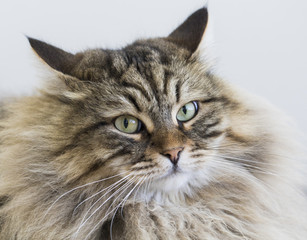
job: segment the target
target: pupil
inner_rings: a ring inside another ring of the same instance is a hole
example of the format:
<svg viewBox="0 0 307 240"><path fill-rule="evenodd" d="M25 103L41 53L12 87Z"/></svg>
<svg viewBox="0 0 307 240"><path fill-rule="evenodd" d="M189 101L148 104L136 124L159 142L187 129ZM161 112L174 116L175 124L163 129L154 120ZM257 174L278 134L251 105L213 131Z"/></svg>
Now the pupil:
<svg viewBox="0 0 307 240"><path fill-rule="evenodd" d="M124 120L124 127L127 128L129 124L128 119L126 117Z"/></svg>
<svg viewBox="0 0 307 240"><path fill-rule="evenodd" d="M183 106L182 109L183 112L186 116L187 110L186 106Z"/></svg>

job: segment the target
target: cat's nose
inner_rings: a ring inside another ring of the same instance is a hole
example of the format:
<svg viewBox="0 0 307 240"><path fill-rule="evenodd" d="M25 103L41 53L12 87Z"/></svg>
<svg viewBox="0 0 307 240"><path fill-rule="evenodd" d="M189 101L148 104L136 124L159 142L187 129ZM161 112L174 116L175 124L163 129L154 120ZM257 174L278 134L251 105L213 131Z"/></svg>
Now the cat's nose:
<svg viewBox="0 0 307 240"><path fill-rule="evenodd" d="M179 160L180 154L183 150L185 148L181 147L177 147L179 148L175 148L169 149L167 150L162 152L161 154L169 158L171 162L175 165L177 164Z"/></svg>

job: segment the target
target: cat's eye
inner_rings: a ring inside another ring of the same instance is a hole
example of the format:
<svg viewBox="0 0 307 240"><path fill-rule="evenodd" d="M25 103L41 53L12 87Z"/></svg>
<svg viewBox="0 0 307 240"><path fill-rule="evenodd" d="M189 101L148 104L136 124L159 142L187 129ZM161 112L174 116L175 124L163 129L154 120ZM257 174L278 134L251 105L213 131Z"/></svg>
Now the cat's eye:
<svg viewBox="0 0 307 240"><path fill-rule="evenodd" d="M178 121L182 122L186 122L190 120L196 116L198 110L198 106L197 102L193 101L191 102L190 102L181 107L179 111L178 112L176 117Z"/></svg>
<svg viewBox="0 0 307 240"><path fill-rule="evenodd" d="M115 119L114 125L119 131L130 134L137 133L141 130L141 121L134 117L129 115L124 115Z"/></svg>

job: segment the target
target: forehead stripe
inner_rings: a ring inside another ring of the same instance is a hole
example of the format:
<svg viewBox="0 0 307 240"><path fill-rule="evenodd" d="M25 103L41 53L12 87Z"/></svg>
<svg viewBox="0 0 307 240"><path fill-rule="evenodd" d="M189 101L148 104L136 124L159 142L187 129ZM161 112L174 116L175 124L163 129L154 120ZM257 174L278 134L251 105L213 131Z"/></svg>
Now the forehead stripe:
<svg viewBox="0 0 307 240"><path fill-rule="evenodd" d="M180 95L181 89L181 83L179 80L176 84L175 90L176 92L176 101L177 103L180 101L181 93Z"/></svg>
<svg viewBox="0 0 307 240"><path fill-rule="evenodd" d="M127 97L126 95L127 100L133 105L134 105L134 107L138 110L136 111L141 112L141 109L135 98L129 94L128 95Z"/></svg>
<svg viewBox="0 0 307 240"><path fill-rule="evenodd" d="M126 88L131 88L136 90L140 92L149 103L151 99L149 95L146 90L139 86L139 85L127 82L122 82L122 86Z"/></svg>

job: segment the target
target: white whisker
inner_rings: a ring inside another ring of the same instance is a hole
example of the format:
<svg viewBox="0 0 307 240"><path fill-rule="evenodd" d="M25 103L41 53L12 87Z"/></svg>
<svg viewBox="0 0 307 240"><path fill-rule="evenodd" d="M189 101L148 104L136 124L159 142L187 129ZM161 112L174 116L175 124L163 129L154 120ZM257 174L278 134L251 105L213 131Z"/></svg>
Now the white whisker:
<svg viewBox="0 0 307 240"><path fill-rule="evenodd" d="M245 185L251 183L252 183L254 187L258 187L267 193L267 196L270 196L269 189L270 191L274 191L274 190L270 185L258 178L250 174L249 174L247 170L238 165L234 165L234 163L230 162L228 162L223 159L217 160L218 159L214 160L218 163L220 163L220 165L218 165L216 170L220 173L222 170L226 170L227 172L225 173L237 176L247 181L241 181L241 183ZM262 188L265 186L267 188Z"/></svg>
<svg viewBox="0 0 307 240"><path fill-rule="evenodd" d="M70 193L74 191L91 185L105 181L121 175L129 171L127 171L114 175L113 176L102 179L85 184L74 188L70 190L59 196L47 210L43 218L44 219L47 215L49 212L58 201L65 196Z"/></svg>
<svg viewBox="0 0 307 240"><path fill-rule="evenodd" d="M141 181L139 185L134 194L133 203L133 205L136 201L135 198L137 193L142 185L146 180L148 178L147 176L143 176L141 179ZM121 207L121 216L123 216L123 210L124 204L125 204L127 200L127 198L125 202L123 202L123 203Z"/></svg>
<svg viewBox="0 0 307 240"><path fill-rule="evenodd" d="M247 162L260 164L264 165L275 166L276 164L271 163L267 163L253 160L241 158L232 156L224 155L216 154L220 157L236 160Z"/></svg>
<svg viewBox="0 0 307 240"><path fill-rule="evenodd" d="M93 206L89 209L83 218L81 222L79 227L78 228L76 234L75 232L75 236L77 236L80 230L89 220L94 214L106 204L109 200L113 198L114 194L115 195L124 188L124 189L131 185L133 183L133 179L136 177L134 177L131 179L123 185L117 190L106 199L94 212L90 214L90 216L86 218L87 215L92 208ZM124 192L123 190L122 194ZM102 198L98 199L101 200L101 199ZM95 203L96 204L97 200ZM121 195L120 193L119 195Z"/></svg>
<svg viewBox="0 0 307 240"><path fill-rule="evenodd" d="M86 240L99 225L116 209L116 207L114 208L110 211L109 210L112 205L113 204L111 204L106 212L106 214L93 228L87 235L84 240ZM127 189L134 183L133 179L136 177L134 177L123 186L119 189L113 194L112 194L113 196L116 192L120 191L122 192L115 198L113 202L115 202L119 197L120 196L124 193L126 189ZM81 224L83 225L79 227L81 227L99 210L105 203L105 202L109 200L112 196L109 196L111 197L107 200L101 205L92 213L90 217L88 217L84 223ZM122 191L121 191L122 189L124 186L124 190Z"/></svg>
<svg viewBox="0 0 307 240"><path fill-rule="evenodd" d="M147 177L143 176L138 182L126 196L117 206L115 210L113 209L111 212L114 211L114 214L113 215L111 220L110 229L110 236L111 240L113 239L112 236L112 231L113 223L116 213L121 205L121 210L123 210L124 205L129 197L137 186L142 184L140 183ZM122 212L121 213L122 215Z"/></svg>
<svg viewBox="0 0 307 240"><path fill-rule="evenodd" d="M143 182L141 183L137 189L134 194L134 197L133 202L135 203L136 202L136 198L137 194L140 189L140 188L145 181L148 181L146 180L150 177L148 176L144 176L143 178Z"/></svg>
<svg viewBox="0 0 307 240"><path fill-rule="evenodd" d="M236 160L240 162L237 162L243 166L251 168L251 170L255 171L256 172L270 175L277 176L278 176L277 173L272 172L257 166L252 165L244 162L255 163L255 164L259 164L259 162L252 160L245 159L234 157L222 155L215 155L216 157L225 159L225 160L229 159L232 160Z"/></svg>
<svg viewBox="0 0 307 240"><path fill-rule="evenodd" d="M126 179L132 174L130 174L128 175L107 187L103 189L89 197L84 200L76 206L73 212L73 214L74 214L77 208L87 201L91 199L96 196L105 191L107 191L106 194L107 193L109 192L122 182L126 180L124 179ZM104 194L102 197L97 200L98 201L104 196ZM92 205L95 205L96 201L95 203ZM106 190L110 190L108 191Z"/></svg>

